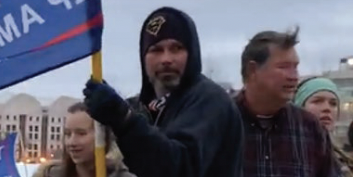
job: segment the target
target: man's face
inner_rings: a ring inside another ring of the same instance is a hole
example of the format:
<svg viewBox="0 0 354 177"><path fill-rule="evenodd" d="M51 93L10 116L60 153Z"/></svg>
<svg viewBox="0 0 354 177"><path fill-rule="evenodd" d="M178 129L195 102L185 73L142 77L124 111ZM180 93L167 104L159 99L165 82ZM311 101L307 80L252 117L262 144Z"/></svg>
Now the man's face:
<svg viewBox="0 0 354 177"><path fill-rule="evenodd" d="M295 48L283 49L274 45L269 47L270 51L270 56L266 62L262 65L257 68L254 74L254 80L257 86L260 90L271 98L281 102L285 102L289 101L293 98L298 82L298 72L297 68L299 61Z"/></svg>
<svg viewBox="0 0 354 177"><path fill-rule="evenodd" d="M183 44L175 40L171 39L167 39L159 42L149 48L146 54L145 59L145 65L146 71L151 83L155 86L171 89L176 87L179 85L182 76L184 72L188 56L188 53L186 49Z"/></svg>

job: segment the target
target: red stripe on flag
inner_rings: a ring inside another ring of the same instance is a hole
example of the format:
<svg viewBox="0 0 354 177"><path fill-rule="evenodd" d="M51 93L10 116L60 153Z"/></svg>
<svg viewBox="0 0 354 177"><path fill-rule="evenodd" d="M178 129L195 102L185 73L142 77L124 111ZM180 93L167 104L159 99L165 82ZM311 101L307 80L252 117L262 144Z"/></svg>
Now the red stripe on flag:
<svg viewBox="0 0 354 177"><path fill-rule="evenodd" d="M95 16L95 17L84 23L80 25L79 25L72 29L57 37L53 39L37 49L41 49L61 42L68 39L72 38L85 32L92 28L103 24L103 15L102 13Z"/></svg>

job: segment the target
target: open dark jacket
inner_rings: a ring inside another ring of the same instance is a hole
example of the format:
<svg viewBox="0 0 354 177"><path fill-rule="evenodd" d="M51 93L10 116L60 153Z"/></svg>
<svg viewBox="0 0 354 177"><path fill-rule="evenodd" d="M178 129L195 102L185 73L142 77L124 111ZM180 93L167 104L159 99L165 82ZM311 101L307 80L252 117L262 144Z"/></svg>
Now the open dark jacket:
<svg viewBox="0 0 354 177"><path fill-rule="evenodd" d="M201 63L199 42L195 26L193 22L187 15L180 11L170 8L163 8L156 11L165 11L169 13L174 13L182 18L188 25L190 29L191 44L188 50L188 58L184 74L178 89L172 92L167 101L165 109L161 114L157 122L155 117L150 114L146 107L156 96L152 87L145 73L143 54L141 57L143 80L142 88L138 100L133 98L129 100L136 109L132 116L128 119L127 128L123 131L114 130L118 139L118 144L124 156L124 162L128 166L130 171L140 177L237 177L241 176L242 170L242 161L243 131L240 113L226 92L220 87L212 81L208 79L201 74ZM157 124L154 127L152 123Z"/></svg>

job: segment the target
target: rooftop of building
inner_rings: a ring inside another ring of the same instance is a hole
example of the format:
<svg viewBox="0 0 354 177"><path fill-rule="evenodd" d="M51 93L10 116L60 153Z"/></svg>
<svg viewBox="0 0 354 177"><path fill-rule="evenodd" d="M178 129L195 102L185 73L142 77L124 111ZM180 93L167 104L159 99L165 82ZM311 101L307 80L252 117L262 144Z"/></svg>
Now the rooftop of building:
<svg viewBox="0 0 354 177"><path fill-rule="evenodd" d="M341 70L329 71L323 72L323 76L324 76L330 79L353 79L353 70L349 70L350 69L346 70Z"/></svg>
<svg viewBox="0 0 354 177"><path fill-rule="evenodd" d="M11 96L9 99L2 103L0 103L0 113L5 114L17 114L20 109L23 114L36 115L40 115L45 112L57 115L66 113L66 111L67 107L81 100L76 98L65 96L61 96L54 100L51 104L47 105L43 105L38 99L33 96L29 94L23 93L22 93Z"/></svg>

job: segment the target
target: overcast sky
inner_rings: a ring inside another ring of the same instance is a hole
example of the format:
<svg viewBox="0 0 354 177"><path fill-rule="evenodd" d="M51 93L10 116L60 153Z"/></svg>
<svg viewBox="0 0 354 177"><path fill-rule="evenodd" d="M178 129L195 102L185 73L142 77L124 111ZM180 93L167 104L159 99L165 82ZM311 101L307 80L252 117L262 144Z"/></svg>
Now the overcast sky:
<svg viewBox="0 0 354 177"><path fill-rule="evenodd" d="M240 69L240 55L249 38L258 32L264 30L275 30L284 31L295 25L300 25L300 42L297 47L300 58L300 73L303 75L319 73L324 70L337 69L340 58L352 55L353 51L353 0L335 0L301 0L293 1L287 0L247 1L213 0L194 1L184 0L175 1L169 0L137 0L131 1L109 0L103 0L103 9L105 17L105 25L103 41L104 78L112 85L125 97L133 95L139 92L141 85L141 78L139 58L139 34L142 23L148 14L155 9L164 6L171 6L187 12L195 20L201 44L203 60L203 71L214 70L213 79L222 82L230 82L237 88L241 86ZM0 102L17 93L28 93L37 97L43 104L47 104L61 95L66 95L78 98L82 97L81 91L90 74L90 60L86 59L64 67L0 91Z"/></svg>

